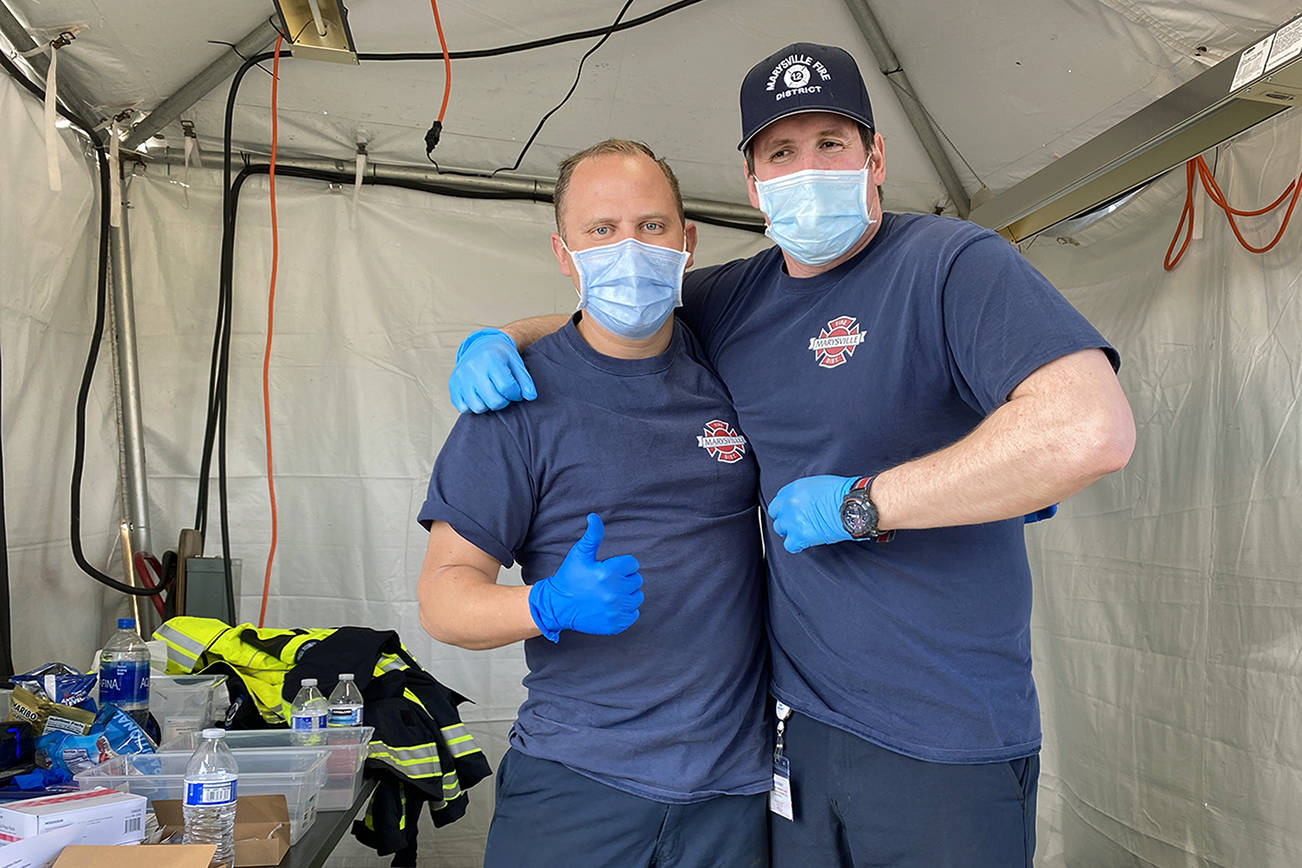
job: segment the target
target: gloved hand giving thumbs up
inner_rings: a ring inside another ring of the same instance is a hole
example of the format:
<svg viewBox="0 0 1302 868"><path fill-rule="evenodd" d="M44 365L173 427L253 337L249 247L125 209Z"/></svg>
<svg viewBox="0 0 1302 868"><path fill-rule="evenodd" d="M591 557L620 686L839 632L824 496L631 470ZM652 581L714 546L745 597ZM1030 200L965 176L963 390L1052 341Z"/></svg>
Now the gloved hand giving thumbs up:
<svg viewBox="0 0 1302 868"><path fill-rule="evenodd" d="M532 619L548 639L557 642L561 631L567 629L589 634L614 635L624 631L636 621L644 596L640 589L642 582L636 557L624 555L601 561L595 557L604 535L604 526L600 517L594 513L587 515L587 530L571 549L554 575L534 583L528 596Z"/></svg>

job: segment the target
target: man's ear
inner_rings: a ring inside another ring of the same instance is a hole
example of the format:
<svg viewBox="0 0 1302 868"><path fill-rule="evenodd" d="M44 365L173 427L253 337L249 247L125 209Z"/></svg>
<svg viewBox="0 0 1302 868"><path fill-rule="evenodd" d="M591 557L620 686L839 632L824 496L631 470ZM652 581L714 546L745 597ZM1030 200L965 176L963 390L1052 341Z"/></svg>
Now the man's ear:
<svg viewBox="0 0 1302 868"><path fill-rule="evenodd" d="M694 251L698 241L697 227L695 223L689 221L685 225L685 248L689 255L686 263L685 268L691 268L694 261Z"/></svg>
<svg viewBox="0 0 1302 868"><path fill-rule="evenodd" d="M551 233L551 244L553 252L560 266L561 273L565 276L573 278L574 273L572 261L560 234L556 233Z"/></svg>
<svg viewBox="0 0 1302 868"><path fill-rule="evenodd" d="M874 132L873 148L869 155L868 167L871 180L875 186L881 186L885 179L885 145L884 140L880 133Z"/></svg>
<svg viewBox="0 0 1302 868"><path fill-rule="evenodd" d="M744 156L743 157L743 167L749 200L751 205L757 209L759 208L759 201L757 189L755 185L756 180Z"/></svg>

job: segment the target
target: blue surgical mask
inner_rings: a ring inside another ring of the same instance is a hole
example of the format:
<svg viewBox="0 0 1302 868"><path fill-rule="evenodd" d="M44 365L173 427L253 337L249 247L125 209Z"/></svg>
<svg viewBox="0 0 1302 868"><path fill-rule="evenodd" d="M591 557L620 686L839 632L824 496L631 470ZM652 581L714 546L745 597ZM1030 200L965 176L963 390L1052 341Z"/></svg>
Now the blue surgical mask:
<svg viewBox="0 0 1302 868"><path fill-rule="evenodd" d="M639 340L652 336L681 303L683 274L689 255L687 251L655 246L630 238L617 243L573 251L566 247L578 273L580 288L579 308L589 314L605 329L624 338Z"/></svg>
<svg viewBox="0 0 1302 868"><path fill-rule="evenodd" d="M812 266L824 265L845 254L874 222L869 213L867 202L868 163L861 170L804 170L766 181L755 180L760 209L770 221L766 233L790 256L801 263Z"/></svg>

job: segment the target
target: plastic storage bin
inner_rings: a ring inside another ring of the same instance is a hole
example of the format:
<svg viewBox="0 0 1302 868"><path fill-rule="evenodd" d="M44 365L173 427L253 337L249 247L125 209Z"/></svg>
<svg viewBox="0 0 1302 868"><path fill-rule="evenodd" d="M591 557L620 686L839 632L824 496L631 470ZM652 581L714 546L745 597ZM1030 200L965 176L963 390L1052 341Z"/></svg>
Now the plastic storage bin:
<svg viewBox="0 0 1302 868"><path fill-rule="evenodd" d="M223 723L228 703L228 693L225 686L226 675L170 675L152 673L150 689L150 711L159 722L162 742L172 741L188 733L197 733L206 727Z"/></svg>
<svg viewBox="0 0 1302 868"><path fill-rule="evenodd" d="M291 821L291 843L297 842L315 820L320 792L326 778L326 751L301 748L294 750L259 750L238 755L239 771L239 795L285 794ZM151 800L178 800L182 799L185 768L192 752L166 752L120 756L75 775L78 787L83 790L101 786L145 796Z"/></svg>
<svg viewBox="0 0 1302 868"><path fill-rule="evenodd" d="M294 744L293 733L287 729L229 731L224 741L235 753L242 772L244 754L250 751L285 750L324 750L326 754L326 778L318 804L320 810L343 810L350 807L361 787L364 765L374 731L373 726L328 728L315 736L323 742L305 747ZM192 751L201 739L200 734L191 732L184 734L169 742L164 742L160 749L164 751Z"/></svg>

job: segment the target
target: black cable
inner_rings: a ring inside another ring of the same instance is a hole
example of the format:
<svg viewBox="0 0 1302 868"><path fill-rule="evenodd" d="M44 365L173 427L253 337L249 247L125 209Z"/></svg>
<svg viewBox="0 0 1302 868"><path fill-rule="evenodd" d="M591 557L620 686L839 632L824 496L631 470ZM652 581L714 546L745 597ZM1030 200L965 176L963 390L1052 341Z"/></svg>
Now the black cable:
<svg viewBox="0 0 1302 868"><path fill-rule="evenodd" d="M448 54L450 60L482 59L518 53L626 30L645 24L672 13L699 3L704 0L680 0L652 12L620 23L613 29L606 27L568 33L546 38L488 49L455 51ZM357 53L358 60L373 61L443 60L441 52ZM282 57L286 55L282 49Z"/></svg>
<svg viewBox="0 0 1302 868"><path fill-rule="evenodd" d="M209 488L214 446L217 453L219 504L219 517L222 532L224 569L228 595L232 594L233 582L230 553L225 447L226 410L233 297L233 258L238 190L247 175L268 171L265 167L246 165L240 176L238 186L233 186L231 174L233 124L234 108L239 88L248 70L274 57L274 52L264 52L244 58L230 84L226 105L223 144L223 233L218 296L210 370L208 401L198 483L195 525L203 538L206 534ZM612 26L578 32L490 49L449 52L449 59L460 60L493 57L540 48L601 35L603 43L612 33L634 28L704 0L680 0L651 13L621 22L626 6ZM529 199L550 201L550 197L478 192L455 193L416 183L383 179L364 179L364 183L374 183L466 198ZM432 53L358 53L359 60L376 61L443 60L442 52ZM354 180L350 176L281 167L276 171L287 176L346 182ZM701 222L756 231L756 227L722 219L695 217ZM292 50L281 49L281 58L292 57ZM484 177L482 173L465 173L475 177Z"/></svg>
<svg viewBox="0 0 1302 868"><path fill-rule="evenodd" d="M535 128L524 145L512 166L495 169L489 176L495 176L498 172L507 171L514 171L518 169L525 155L548 119L565 105L576 89L581 77L583 67L586 60L604 44L615 31L627 10L632 4L633 0L626 0L618 15L599 41L585 52L579 61L574 80L564 98L555 106L542 116Z"/></svg>
<svg viewBox="0 0 1302 868"><path fill-rule="evenodd" d="M70 541L74 559L83 572L97 581L123 593L135 596L149 596L159 594L167 589L166 583L153 588L140 588L120 582L97 569L86 560L81 542L81 487L85 455L86 409L106 319L110 188L108 159L106 149L93 127L70 108L59 103L57 112L83 131L90 139L96 153L100 184L100 223L96 305L96 314L87 359L77 397L74 452L70 498ZM0 66L43 102L45 96L44 90L30 80L6 57L0 52ZM134 570L134 564L127 564L127 570Z"/></svg>
<svg viewBox="0 0 1302 868"><path fill-rule="evenodd" d="M234 106L239 87L248 69L274 57L274 52L267 51L246 57L236 52L244 61L234 76L228 91L225 117L223 159L224 184L223 191L223 234L222 265L212 353L204 440L202 448L194 527L206 536L209 482L214 446L221 417L221 404L224 399L223 370L226 366L229 349L229 331L228 327L230 292L227 264L230 256L228 245L233 245L233 233L226 230L226 222L230 220L231 146ZM479 59L507 55L631 29L704 1L700 0L680 0L652 12L626 21L616 20L615 26L568 33L542 39L487 49L448 52L451 60ZM359 60L378 61L442 60L443 56L441 52L358 53ZM292 50L282 49L281 57L292 57Z"/></svg>
<svg viewBox="0 0 1302 868"><path fill-rule="evenodd" d="M489 173L450 173L491 177L502 171L516 171L525 154L547 120L566 103L576 88L585 60L614 33L630 29L656 20L669 14L697 4L705 0L680 0L652 12L626 21L621 21L633 0L628 0L611 26L567 33L551 37L487 49L455 51L447 53L448 60L479 59L502 56L599 36L601 40L581 58L575 81L566 97L540 120L513 166L499 168ZM443 60L444 56L441 52L403 52L393 53L361 52L357 54L359 61L388 61ZM264 52L245 59L246 63L260 63L272 57L273 52ZM433 147L430 142L431 129L426 138L426 155L431 163L438 167L431 155ZM291 57L293 51L282 49L281 57ZM438 124L438 136L443 129ZM437 144L437 134L432 141Z"/></svg>

